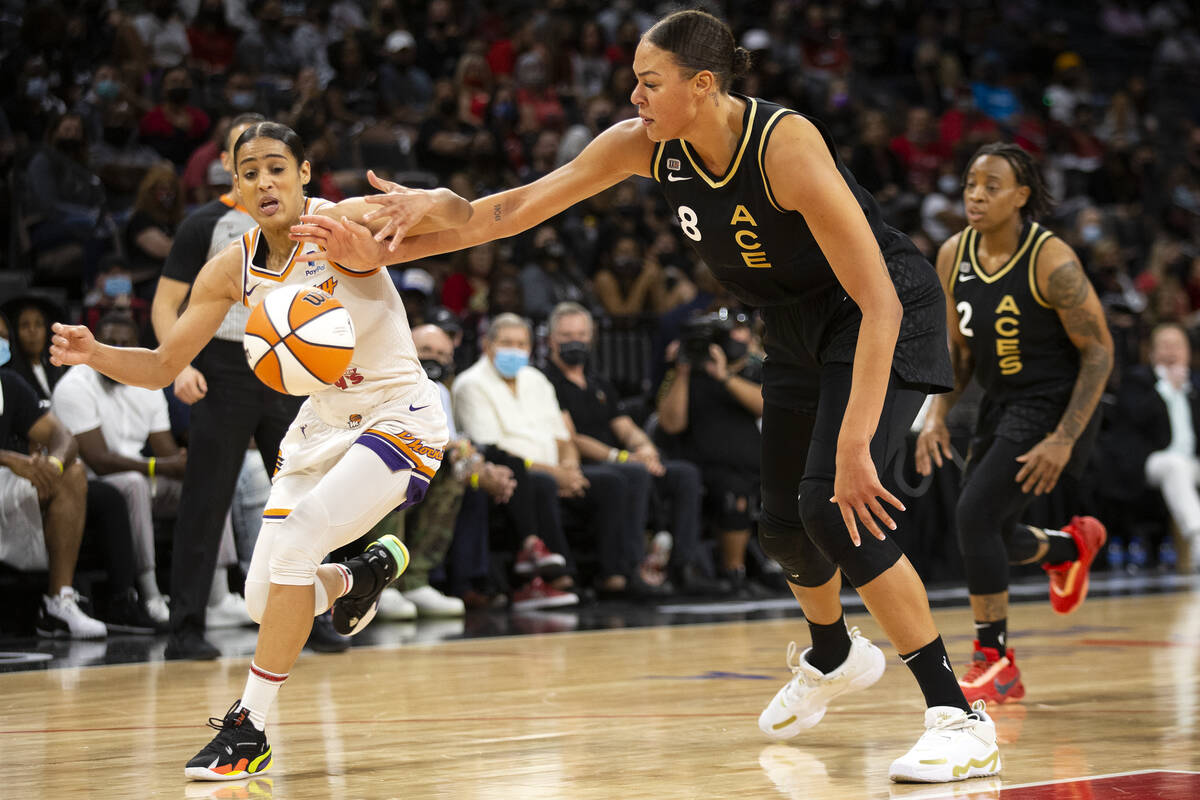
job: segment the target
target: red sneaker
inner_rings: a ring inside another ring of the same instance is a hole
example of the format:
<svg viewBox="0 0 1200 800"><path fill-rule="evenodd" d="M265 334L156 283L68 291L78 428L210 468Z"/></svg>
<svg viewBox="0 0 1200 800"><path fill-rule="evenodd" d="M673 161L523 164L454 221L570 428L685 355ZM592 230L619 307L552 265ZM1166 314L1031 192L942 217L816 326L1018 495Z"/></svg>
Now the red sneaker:
<svg viewBox="0 0 1200 800"><path fill-rule="evenodd" d="M530 541L517 555L514 565L514 573L520 576L527 576L553 570L560 570L565 567L566 563L565 557L560 554L552 552L539 537L532 537Z"/></svg>
<svg viewBox="0 0 1200 800"><path fill-rule="evenodd" d="M1106 527L1093 516L1075 516L1062 530L1071 534L1077 545L1079 555L1077 560L1055 565L1044 564L1043 568L1049 576L1050 598L1052 609L1059 614L1069 614L1076 610L1085 599L1088 591L1090 565L1107 540Z"/></svg>
<svg viewBox="0 0 1200 800"><path fill-rule="evenodd" d="M1013 650L1008 648L1002 658L996 648L982 647L976 639L972 662L965 675L958 681L968 703L971 704L980 699L997 704L1018 700L1024 697L1025 689L1021 682L1019 669L1015 664Z"/></svg>
<svg viewBox="0 0 1200 800"><path fill-rule="evenodd" d="M514 592L512 596L512 609L519 611L574 605L578 603L578 596L573 593L560 591L547 584L540 578L535 577L532 581Z"/></svg>

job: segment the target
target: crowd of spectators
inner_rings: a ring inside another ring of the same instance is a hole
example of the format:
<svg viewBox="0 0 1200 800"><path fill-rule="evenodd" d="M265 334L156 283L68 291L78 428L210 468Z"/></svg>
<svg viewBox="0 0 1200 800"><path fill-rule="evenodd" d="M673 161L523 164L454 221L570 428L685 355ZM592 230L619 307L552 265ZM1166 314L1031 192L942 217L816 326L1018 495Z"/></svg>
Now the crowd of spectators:
<svg viewBox="0 0 1200 800"><path fill-rule="evenodd" d="M8 242L0 275L0 301L41 288L62 303L66 317L96 326L114 312L130 316L148 343L147 307L178 224L188 210L231 189L219 156L232 117L251 110L296 128L313 166L309 193L335 200L367 192L366 168L409 185L448 186L469 199L539 178L576 155L599 130L633 115L631 58L641 34L670 3L494 0L144 0L0 2L0 64L11 78L0 86L0 219ZM1200 15L1187 0L1106 0L1095 5L887 0L775 0L769 3L698 3L729 21L740 44L753 53L753 68L736 89L823 119L857 180L877 197L889 222L909 235L931 259L941 241L963 227L960 186L967 158L983 142L1012 139L1036 155L1058 204L1047 224L1075 248L1100 293L1119 350L1107 409L1116 408L1123 375L1146 361L1149 331L1171 322L1193 337L1200 321ZM657 596L674 581L745 594L783 586L756 554L752 534L757 505L754 405L742 390L755 381L757 324L691 255L661 194L648 181L629 180L519 237L392 269L414 328L430 322L454 341L449 368L503 382L496 360L498 329L517 341L556 383L536 381L544 409L579 407L560 348L576 338L550 335L552 311L564 302L588 315L588 387L602 386L605 424L586 432L540 428L549 438L512 460L470 400L472 380L452 391L464 441L516 476L517 492L561 494L583 509L558 521L574 536L572 515L592 523L593 576L600 591ZM587 491L609 498L644 491L582 455L597 441L633 458L631 429L604 427L619 416L665 452L652 473L675 459L699 466L708 523L698 558L693 532L683 532L687 560L664 555L665 539L643 536L680 523L671 510L650 507L647 519L610 521L586 510ZM537 591L553 599L580 590L571 540L542 515L541 527L510 530L491 544L533 568L519 577L546 574ZM43 308L30 304L8 319L14 366L37 395L48 401L59 376L31 337L48 322ZM1168 540L1115 528L1121 564L1173 563ZM705 453L712 424L744 427L745 463L705 469L730 453ZM484 562L467 581L431 566L430 580L460 595L496 593L495 577ZM1146 481L1117 484L1100 476L1092 482L1093 503L1141 501ZM687 346L697 316L724 309L711 354ZM462 508L495 511L508 500L469 481Z"/></svg>

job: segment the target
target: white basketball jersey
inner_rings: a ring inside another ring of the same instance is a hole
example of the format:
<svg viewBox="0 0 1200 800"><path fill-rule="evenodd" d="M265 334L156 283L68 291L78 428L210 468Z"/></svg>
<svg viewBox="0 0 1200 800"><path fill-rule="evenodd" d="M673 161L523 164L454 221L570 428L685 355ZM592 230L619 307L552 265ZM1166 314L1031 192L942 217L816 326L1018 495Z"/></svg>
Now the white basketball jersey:
<svg viewBox="0 0 1200 800"><path fill-rule="evenodd" d="M328 388L311 395L309 403L323 421L332 426L351 429L359 427L372 409L416 394L414 389L430 382L420 365L402 301L386 270L378 268L361 272L327 261L297 262L297 255L320 250L315 245L296 243L281 273L267 269L266 248L258 225L241 237L243 288L243 304L248 307L256 306L271 291L284 285L300 284L318 288L338 299L349 312L356 335L354 355L342 378ZM303 214L311 214L332 203L321 198L306 198Z"/></svg>

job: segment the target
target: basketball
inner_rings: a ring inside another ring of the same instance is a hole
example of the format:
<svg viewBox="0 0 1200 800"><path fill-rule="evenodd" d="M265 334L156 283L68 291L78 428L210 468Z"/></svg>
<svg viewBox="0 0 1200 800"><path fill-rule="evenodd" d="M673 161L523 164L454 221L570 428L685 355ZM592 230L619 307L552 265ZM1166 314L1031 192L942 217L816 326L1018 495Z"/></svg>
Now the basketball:
<svg viewBox="0 0 1200 800"><path fill-rule="evenodd" d="M348 311L336 298L316 288L300 285L288 285L273 291L253 309L246 326L243 342L247 362L258 379L276 391L293 395L308 395L323 389L338 379L349 365L355 347L355 331Z"/></svg>

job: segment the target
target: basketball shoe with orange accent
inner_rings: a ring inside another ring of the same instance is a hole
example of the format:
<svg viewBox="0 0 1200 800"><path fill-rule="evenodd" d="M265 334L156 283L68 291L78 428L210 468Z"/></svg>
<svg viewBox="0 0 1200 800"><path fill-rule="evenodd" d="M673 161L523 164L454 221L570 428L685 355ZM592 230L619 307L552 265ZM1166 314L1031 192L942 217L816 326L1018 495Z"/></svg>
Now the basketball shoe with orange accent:
<svg viewBox="0 0 1200 800"><path fill-rule="evenodd" d="M387 534L371 544L360 554L346 561L345 565L354 577L354 583L349 592L336 600L331 609L332 623L336 632L344 636L352 636L364 628L374 617L377 611L380 597L384 589L408 568L410 557L405 545L393 535Z"/></svg>
<svg viewBox="0 0 1200 800"><path fill-rule="evenodd" d="M1050 579L1050 599L1053 610L1059 614L1068 614L1076 610L1085 599L1088 591L1090 565L1107 540L1106 528L1099 520L1090 516L1075 516L1068 525L1064 526L1063 531L1069 533L1075 541L1079 552L1079 559L1055 565L1042 565Z"/></svg>
<svg viewBox="0 0 1200 800"><path fill-rule="evenodd" d="M976 639L972 662L965 675L959 680L959 684L968 703L973 704L977 699L997 704L1018 700L1024 697L1025 689L1020 679L1020 672L1015 663L1012 649L1007 649L1002 658L996 648L982 647Z"/></svg>
<svg viewBox="0 0 1200 800"><path fill-rule="evenodd" d="M222 781L236 780L249 777L269 769L272 763L272 750L266 739L265 732L256 728L249 718L249 711L241 707L240 699L235 701L223 719L210 718L207 725L219 731L213 740L192 759L185 766L185 776L195 780Z"/></svg>

